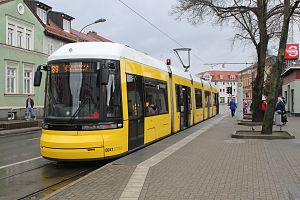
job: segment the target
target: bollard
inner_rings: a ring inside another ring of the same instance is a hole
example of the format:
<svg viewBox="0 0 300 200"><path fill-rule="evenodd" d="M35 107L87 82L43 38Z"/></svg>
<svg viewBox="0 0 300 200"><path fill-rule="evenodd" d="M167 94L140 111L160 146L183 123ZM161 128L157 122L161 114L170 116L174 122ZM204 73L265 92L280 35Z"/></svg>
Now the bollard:
<svg viewBox="0 0 300 200"><path fill-rule="evenodd" d="M278 111L275 111L275 117L274 115L275 121L275 125L280 126L280 131L282 131L282 124L283 126L282 121L282 115L280 114L282 114L280 110L276 110Z"/></svg>

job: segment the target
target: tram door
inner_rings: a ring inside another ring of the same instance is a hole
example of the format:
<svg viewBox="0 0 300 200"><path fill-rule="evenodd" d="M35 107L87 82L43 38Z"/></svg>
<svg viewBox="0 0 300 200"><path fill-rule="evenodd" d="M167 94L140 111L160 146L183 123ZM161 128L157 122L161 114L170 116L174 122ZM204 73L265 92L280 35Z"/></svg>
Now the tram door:
<svg viewBox="0 0 300 200"><path fill-rule="evenodd" d="M144 116L143 101L144 103L143 96L143 80L141 76L127 74L127 88L128 110L128 119L129 123L128 134L128 150L131 150L135 148L144 144Z"/></svg>
<svg viewBox="0 0 300 200"><path fill-rule="evenodd" d="M182 130L188 127L189 127L190 123L190 118L191 112L190 114L191 102L191 95L190 88L185 86L179 86L180 88L180 100L181 104L180 109L180 129Z"/></svg>

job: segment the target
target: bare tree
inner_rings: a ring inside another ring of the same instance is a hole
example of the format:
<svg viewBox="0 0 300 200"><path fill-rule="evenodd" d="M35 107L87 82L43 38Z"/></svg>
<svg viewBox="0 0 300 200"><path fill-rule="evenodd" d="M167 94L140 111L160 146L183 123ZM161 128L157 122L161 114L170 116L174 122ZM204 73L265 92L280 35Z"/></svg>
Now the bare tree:
<svg viewBox="0 0 300 200"><path fill-rule="evenodd" d="M291 16L293 15L298 7L300 0L298 0L295 2L291 4L291 0L284 0L284 4L283 5L284 9L283 16L283 20L281 21L282 27L280 35L280 39L278 52L277 56L276 61L272 66L272 73L269 93L269 97L267 100L267 105L268 105L265 113L262 131L263 134L272 134L273 122L273 118L275 109L275 105L280 89L281 91L280 77L286 64L284 59L285 47L287 42L289 26Z"/></svg>
<svg viewBox="0 0 300 200"><path fill-rule="evenodd" d="M213 23L217 23L221 25L227 23L233 26L237 31L237 32L234 38L244 41L249 42L254 45L257 55L257 74L252 88L253 92L252 102L253 108L252 121L262 121L263 119L261 111L261 103L264 81L264 73L268 46L270 39L278 39L278 34L281 30L281 25L280 21L283 17L284 11L284 7L283 0L178 0L178 5L174 7L172 13L177 14L180 19L187 13L187 18L191 23L196 24L202 21L209 20L213 20Z"/></svg>

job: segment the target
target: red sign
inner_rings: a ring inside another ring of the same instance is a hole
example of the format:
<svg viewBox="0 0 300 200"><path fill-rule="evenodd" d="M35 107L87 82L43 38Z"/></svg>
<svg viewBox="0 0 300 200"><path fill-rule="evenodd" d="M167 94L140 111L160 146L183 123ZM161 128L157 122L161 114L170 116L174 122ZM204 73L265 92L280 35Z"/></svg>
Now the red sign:
<svg viewBox="0 0 300 200"><path fill-rule="evenodd" d="M299 57L299 44L287 44L286 46L285 55L285 59L289 60L290 59L298 59Z"/></svg>

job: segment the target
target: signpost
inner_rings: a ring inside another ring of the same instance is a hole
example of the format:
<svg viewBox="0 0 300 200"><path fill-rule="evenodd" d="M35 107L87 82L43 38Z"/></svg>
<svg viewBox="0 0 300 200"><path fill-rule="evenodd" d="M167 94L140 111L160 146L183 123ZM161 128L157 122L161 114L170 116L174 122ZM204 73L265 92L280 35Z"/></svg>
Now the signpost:
<svg viewBox="0 0 300 200"><path fill-rule="evenodd" d="M238 115L236 115L238 120L243 120L243 84L242 82L238 82L237 85L237 107L236 114Z"/></svg>

